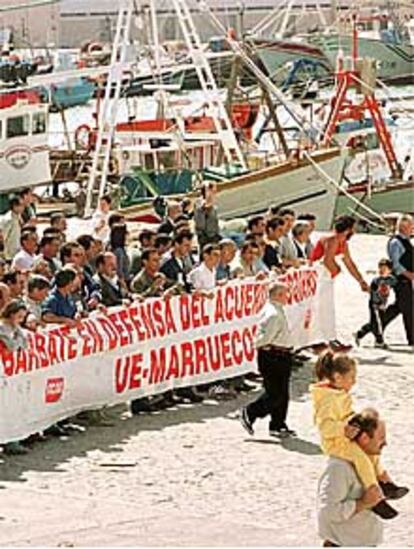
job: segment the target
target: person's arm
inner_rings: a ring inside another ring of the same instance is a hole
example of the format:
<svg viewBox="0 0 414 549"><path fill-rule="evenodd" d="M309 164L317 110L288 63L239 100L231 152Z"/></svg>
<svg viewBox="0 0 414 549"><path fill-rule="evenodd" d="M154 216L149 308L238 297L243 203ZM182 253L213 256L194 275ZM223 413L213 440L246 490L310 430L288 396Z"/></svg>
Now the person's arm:
<svg viewBox="0 0 414 549"><path fill-rule="evenodd" d="M348 245L346 244L345 246L343 258L344 263L349 272L355 279L359 284L363 291L368 292L369 290L369 285L367 284L353 260L350 254Z"/></svg>
<svg viewBox="0 0 414 549"><path fill-rule="evenodd" d="M323 264L331 274L333 278L338 275L341 270L339 265L336 260L336 251L337 245L336 241L334 237L329 237L331 238L327 238L324 244L324 251Z"/></svg>
<svg viewBox="0 0 414 549"><path fill-rule="evenodd" d="M70 327L73 327L77 325L77 321L68 317L65 317L59 316L51 312L49 312L45 311L42 315L42 319L45 323L49 324L61 324L66 325Z"/></svg>
<svg viewBox="0 0 414 549"><path fill-rule="evenodd" d="M42 308L42 312L41 319L46 323L67 325L71 327L76 326L77 323L76 320L68 317L64 317L58 314L57 305L56 301L53 299L47 299L45 303L43 304Z"/></svg>
<svg viewBox="0 0 414 549"><path fill-rule="evenodd" d="M194 213L194 221L196 233L204 233L206 229L206 217L207 219L206 213L203 206L200 205L195 208Z"/></svg>
<svg viewBox="0 0 414 549"><path fill-rule="evenodd" d="M85 273L84 283L86 287L88 300L87 304L89 309L93 309L97 307L102 301L102 294L99 286L94 280L94 279Z"/></svg>
<svg viewBox="0 0 414 549"><path fill-rule="evenodd" d="M147 287L143 284L142 279L138 276L132 281L131 286L131 291L135 294L137 294L143 298L152 297L159 297L162 290L167 282L166 276L162 273L158 273L151 284Z"/></svg>
<svg viewBox="0 0 414 549"><path fill-rule="evenodd" d="M393 264L393 270L395 274L399 276L403 276L409 280L414 281L414 272L409 271L401 264L400 260L403 255L405 251L401 243L396 239L392 239L389 243L388 248L388 252L391 260Z"/></svg>
<svg viewBox="0 0 414 549"><path fill-rule="evenodd" d="M325 398L318 406L315 422L321 434L322 438L327 438L325 439L340 437L345 437L345 426L348 422L335 420L335 412L333 399Z"/></svg>

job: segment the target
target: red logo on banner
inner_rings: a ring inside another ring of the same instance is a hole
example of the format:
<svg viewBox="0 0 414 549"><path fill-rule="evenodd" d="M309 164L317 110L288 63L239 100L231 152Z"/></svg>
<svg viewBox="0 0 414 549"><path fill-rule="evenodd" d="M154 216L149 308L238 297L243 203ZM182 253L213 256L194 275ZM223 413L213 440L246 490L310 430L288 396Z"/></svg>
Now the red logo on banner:
<svg viewBox="0 0 414 549"><path fill-rule="evenodd" d="M311 309L308 309L305 314L304 323L304 327L307 331L310 328L312 319L312 313Z"/></svg>
<svg viewBox="0 0 414 549"><path fill-rule="evenodd" d="M64 387L64 380L63 376L58 378L51 378L47 380L45 395L45 403L54 403L60 400L63 393Z"/></svg>

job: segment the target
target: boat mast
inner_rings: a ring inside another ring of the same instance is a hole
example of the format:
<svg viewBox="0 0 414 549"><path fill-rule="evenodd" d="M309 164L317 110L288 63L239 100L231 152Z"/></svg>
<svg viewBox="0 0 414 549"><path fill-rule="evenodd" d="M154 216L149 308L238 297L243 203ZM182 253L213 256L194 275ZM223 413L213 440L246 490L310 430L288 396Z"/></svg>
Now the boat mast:
<svg viewBox="0 0 414 549"><path fill-rule="evenodd" d="M158 82L157 90L154 94L154 98L156 98L157 104L157 110L156 119L165 119L167 98L165 91L162 85L162 76L161 55L158 24L155 0L150 0L150 10L151 32L153 44L154 48L155 48L154 57L156 69L155 77Z"/></svg>
<svg viewBox="0 0 414 549"><path fill-rule="evenodd" d="M183 35L197 74L208 107L218 136L220 140L226 160L230 164L237 163L244 168L246 168L246 163L233 129L231 121L221 97L212 71L202 45L201 40L197 31L189 9L185 0L172 0Z"/></svg>
<svg viewBox="0 0 414 549"><path fill-rule="evenodd" d="M277 37L282 38L284 38L289 22L293 4L295 0L290 0L283 18L280 28L279 32L277 33Z"/></svg>
<svg viewBox="0 0 414 549"><path fill-rule="evenodd" d="M87 190L85 212L87 216L91 214L93 195L96 184L99 179L99 197L103 196L107 180L119 102L123 75L127 54L133 9L134 5L133 0L121 0L121 4L119 9L115 36L113 45L109 72L107 78L103 103L99 115L97 139Z"/></svg>
<svg viewBox="0 0 414 549"><path fill-rule="evenodd" d="M377 134L392 174L395 179L400 178L402 174L401 167L397 159L390 135L386 125L373 90L371 83L376 81L375 59L358 59L358 43L357 16L353 14L352 23L353 28L351 70L345 68L350 64L345 64L343 58L338 58L338 62L336 78L336 89L332 104L332 108L329 114L322 142L326 147L331 143L338 123L345 120L363 120L366 110L370 113ZM347 96L350 89L358 89L363 96L361 103L355 105Z"/></svg>

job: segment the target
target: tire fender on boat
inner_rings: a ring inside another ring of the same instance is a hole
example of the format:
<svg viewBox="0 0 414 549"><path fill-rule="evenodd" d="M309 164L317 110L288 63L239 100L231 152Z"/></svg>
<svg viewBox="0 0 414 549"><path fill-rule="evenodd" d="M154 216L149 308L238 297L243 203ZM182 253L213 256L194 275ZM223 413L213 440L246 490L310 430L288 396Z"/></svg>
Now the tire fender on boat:
<svg viewBox="0 0 414 549"><path fill-rule="evenodd" d="M92 149L93 143L93 132L90 126L86 124L83 124L76 129L74 135L75 145L78 150L82 150L89 151Z"/></svg>

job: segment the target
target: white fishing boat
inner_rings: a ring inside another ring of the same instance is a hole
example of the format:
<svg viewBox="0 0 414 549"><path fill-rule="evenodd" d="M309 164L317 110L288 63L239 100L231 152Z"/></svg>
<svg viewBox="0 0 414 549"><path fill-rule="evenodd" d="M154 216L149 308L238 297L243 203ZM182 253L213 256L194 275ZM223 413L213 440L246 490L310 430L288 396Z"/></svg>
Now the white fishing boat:
<svg viewBox="0 0 414 549"><path fill-rule="evenodd" d="M8 92L0 95L0 193L6 192L11 193L25 186L33 186L50 182L51 176L49 161L48 130L48 105L41 103L39 97L36 93L15 91L17 92Z"/></svg>

